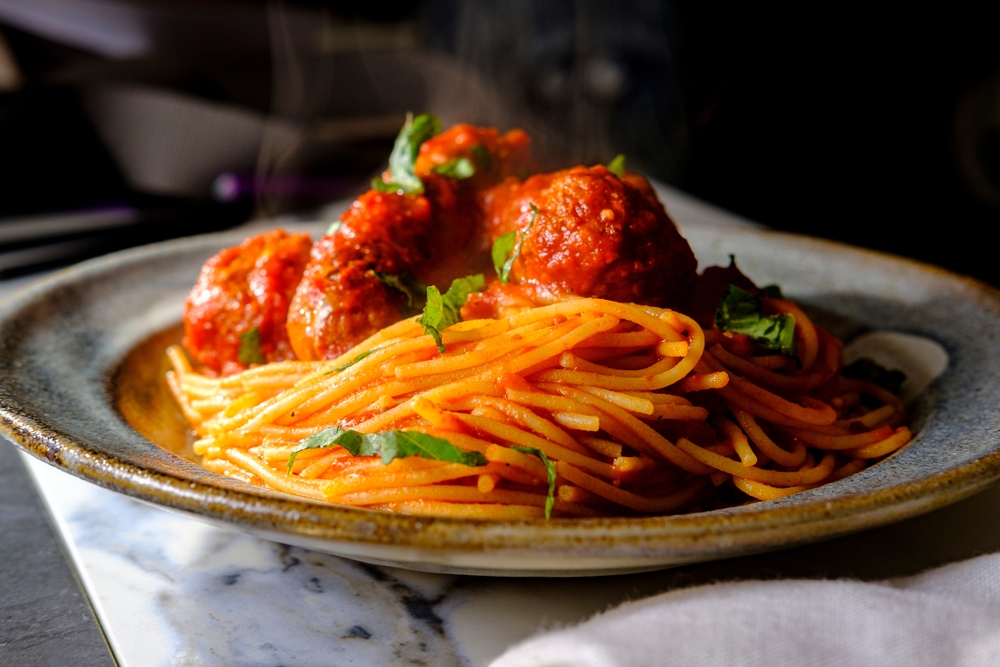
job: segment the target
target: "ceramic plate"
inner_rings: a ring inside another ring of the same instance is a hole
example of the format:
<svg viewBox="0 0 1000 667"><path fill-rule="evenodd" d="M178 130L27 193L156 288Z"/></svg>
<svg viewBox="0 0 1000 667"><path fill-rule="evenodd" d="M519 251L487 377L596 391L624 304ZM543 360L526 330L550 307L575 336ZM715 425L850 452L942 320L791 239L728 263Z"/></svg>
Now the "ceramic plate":
<svg viewBox="0 0 1000 667"><path fill-rule="evenodd" d="M685 516L508 522L421 518L319 504L255 487L211 473L185 457L185 441L159 379L162 348L176 335L184 298L205 259L223 247L240 242L243 232L184 239L108 256L54 274L0 305L0 414L3 432L32 454L76 476L145 501L225 527L283 542L370 562L436 572L561 576L628 572L775 549L831 537L903 519L964 498L1000 478L1000 299L997 292L976 282L906 260L821 241L753 229L686 229L686 233L702 264L725 263L733 252L742 270L759 284L778 283L839 335L849 337L875 330L910 334L938 343L947 355L947 369L915 400L915 440L898 454L852 477L789 498ZM123 412L139 425L145 436L128 423Z"/></svg>

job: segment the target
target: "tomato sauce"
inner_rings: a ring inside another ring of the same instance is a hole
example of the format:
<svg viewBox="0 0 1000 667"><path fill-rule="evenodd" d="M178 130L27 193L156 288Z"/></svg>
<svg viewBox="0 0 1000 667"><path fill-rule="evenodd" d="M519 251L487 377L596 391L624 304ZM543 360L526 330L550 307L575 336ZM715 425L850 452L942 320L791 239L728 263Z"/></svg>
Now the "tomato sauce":
<svg viewBox="0 0 1000 667"><path fill-rule="evenodd" d="M243 339L254 330L258 331L259 351L268 362L295 358L285 325L290 302L302 275L309 256L311 240L307 234L290 234L277 230L250 238L238 246L220 251L204 265L194 288L186 300L184 318L185 327L184 346L207 368L217 373L228 374L247 368L238 358Z"/></svg>
<svg viewBox="0 0 1000 667"><path fill-rule="evenodd" d="M239 354L246 335L257 329L263 360L335 358L371 335L407 315L411 294L399 284L436 284L443 293L452 279L473 273L492 273L490 249L498 237L516 230L524 241L506 286L494 280L483 293L471 296L463 312L466 318L489 317L531 306L584 296L674 308L687 302L696 278L695 258L644 178L629 173L618 177L603 166L581 167L531 176L537 168L530 154L530 137L520 129L502 133L461 123L422 143L413 168L423 185L423 193L366 191L342 216L340 228L311 245L307 235L268 232L218 254L205 265L185 308L185 347L208 369L225 375L247 367ZM455 160L469 161L456 173Z"/></svg>

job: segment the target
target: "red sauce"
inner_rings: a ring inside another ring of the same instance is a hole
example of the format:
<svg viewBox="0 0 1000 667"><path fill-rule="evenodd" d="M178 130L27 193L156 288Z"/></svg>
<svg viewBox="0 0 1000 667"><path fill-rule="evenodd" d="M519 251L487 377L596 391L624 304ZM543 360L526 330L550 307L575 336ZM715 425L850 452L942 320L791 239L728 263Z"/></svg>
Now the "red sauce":
<svg viewBox="0 0 1000 667"><path fill-rule="evenodd" d="M405 314L406 295L380 280L377 274L401 275L410 274L426 284L436 284L445 290L452 279L487 269L479 240L481 216L476 196L479 188L494 184L501 178L531 169L530 140L520 129L501 135L496 129L457 125L423 143L415 167L424 184L425 195L407 195L370 191L360 196L343 216L339 231L316 242L307 269L293 301L288 319L289 335L296 354L302 359L334 358L382 328L397 321ZM459 180L436 174L432 169L461 157L471 160L477 168L474 177Z"/></svg>
<svg viewBox="0 0 1000 667"><path fill-rule="evenodd" d="M431 205L427 197L370 191L360 197L342 217L343 224L337 233L323 237L313 247L307 267L293 299L288 317L288 333L296 355L303 360L334 358L382 328L402 318L407 301L404 293L385 284L377 274L398 276L409 272L428 257L428 231L432 223Z"/></svg>
<svg viewBox="0 0 1000 667"><path fill-rule="evenodd" d="M636 175L614 176L604 166L582 167L528 177L534 169L528 136L518 129L502 134L495 129L457 125L423 143L414 168L425 186L423 195L366 192L343 214L340 229L311 246L307 236L272 232L251 238L239 246L222 251L205 265L185 310L185 346L208 368L225 375L245 368L238 358L242 335L257 328L265 360L334 358L406 314L407 295L386 282L385 276L412 277L445 290L453 278L491 270L490 247L499 235L531 226L507 286L494 280L482 294L472 296L463 312L465 318L492 317L510 311L567 298L588 296L659 306L679 307L687 301L695 280L696 263L688 244L679 234L646 180ZM460 157L472 161L476 174L460 180L433 171Z"/></svg>
<svg viewBox="0 0 1000 667"><path fill-rule="evenodd" d="M309 255L311 240L307 234L290 234L277 230L250 238L238 246L220 251L204 265L194 288L186 300L184 319L185 327L184 346L207 368L218 373L229 374L247 368L239 360L241 337L255 329L259 331L260 350L268 362L295 358L285 326L290 300L301 278Z"/></svg>
<svg viewBox="0 0 1000 667"><path fill-rule="evenodd" d="M495 184L509 177L523 179L538 169L530 155L530 138L523 130L515 129L501 135L496 128L481 128L466 124L458 124L422 143L415 167L417 175L422 178L432 174L435 167L442 166L458 158L466 158L473 162L476 172L472 177L459 182L464 189L477 191Z"/></svg>
<svg viewBox="0 0 1000 667"><path fill-rule="evenodd" d="M522 184L507 182L494 188L482 198L486 204L486 227L494 238L515 229L523 231L532 223L513 268L511 281L520 288L497 288L473 300L468 312L485 313L482 302L501 303L504 299L496 290L504 291L513 302L524 295L537 303L548 303L574 297L592 297L657 306L680 306L687 302L695 281L697 263L687 242L681 237L644 178L632 176L620 179L602 166L582 167L530 177ZM538 208L537 217L530 204Z"/></svg>

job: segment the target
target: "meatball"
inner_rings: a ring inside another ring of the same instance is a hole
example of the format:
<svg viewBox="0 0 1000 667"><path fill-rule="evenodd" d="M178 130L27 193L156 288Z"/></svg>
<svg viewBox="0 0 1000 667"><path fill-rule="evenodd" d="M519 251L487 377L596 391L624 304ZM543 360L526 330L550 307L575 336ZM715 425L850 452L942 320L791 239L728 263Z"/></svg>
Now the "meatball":
<svg viewBox="0 0 1000 667"><path fill-rule="evenodd" d="M495 128L481 128L466 124L458 124L426 141L421 145L415 168L417 175L422 178L438 175L433 170L461 157L471 161L475 167L475 175L460 181L465 190L479 190L496 184L511 176L521 180L537 170L530 154L530 138L523 130L515 129L502 134Z"/></svg>
<svg viewBox="0 0 1000 667"><path fill-rule="evenodd" d="M292 347L299 359L308 360L335 358L379 330L401 319L405 314L408 298L403 291L387 283L390 275L403 282L430 254L428 231L432 223L430 202L426 197L369 191L360 197L342 217L342 224L336 233L325 236L314 245L308 263L290 306L287 327Z"/></svg>
<svg viewBox="0 0 1000 667"><path fill-rule="evenodd" d="M481 211L477 195L480 189L494 184L511 175L532 169L529 151L530 138L518 129L502 135L495 129L458 125L422 143L414 169L424 184L423 196L369 191L357 199L343 217L339 230L316 243L288 315L288 331L292 346L300 359L335 358L372 334L407 315L408 294L385 280L406 282L409 277L446 289L453 278L489 269L489 254L482 252ZM461 157L471 160L476 172L469 178L455 178L434 169ZM391 181L391 172L384 179Z"/></svg>
<svg viewBox="0 0 1000 667"><path fill-rule="evenodd" d="M288 307L309 258L311 239L307 234L288 234L280 229L246 239L241 245L220 251L204 265L193 289L185 301L183 346L206 368L225 375L245 369L248 355L267 362L293 359L294 355L285 327ZM245 350L244 361L239 360L241 346Z"/></svg>
<svg viewBox="0 0 1000 667"><path fill-rule="evenodd" d="M522 184L503 183L487 195L486 226L492 239L513 230L524 230L532 224L512 271L512 280L537 303L549 303L571 297L591 297L663 307L678 307L686 304L696 279L696 260L686 240L682 238L645 179L630 174L620 179L602 166L582 167L531 177Z"/></svg>
<svg viewBox="0 0 1000 667"><path fill-rule="evenodd" d="M502 134L494 128L481 128L461 123L424 142L421 147L415 167L417 175L421 178L434 208L435 225L432 231L434 254L421 270L423 281L444 288L455 278L464 275L489 272L490 268L488 232L483 228L483 208L480 198L481 193L506 180L517 183L538 169L530 155L530 139L526 133L517 129ZM441 175L434 171L458 158L466 158L475 166L475 172L471 177L459 179Z"/></svg>

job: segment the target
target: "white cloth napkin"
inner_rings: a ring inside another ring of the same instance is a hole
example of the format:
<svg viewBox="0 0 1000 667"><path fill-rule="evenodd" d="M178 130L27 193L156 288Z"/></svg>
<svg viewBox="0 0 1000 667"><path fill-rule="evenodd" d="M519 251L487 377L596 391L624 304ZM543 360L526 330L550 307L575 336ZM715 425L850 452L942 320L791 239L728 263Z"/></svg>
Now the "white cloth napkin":
<svg viewBox="0 0 1000 667"><path fill-rule="evenodd" d="M594 617L580 625L531 638L505 652L490 667L652 667L722 665L726 667L889 666L923 667L1000 665L1000 553L940 567L917 576L874 583L851 580L802 580L750 581L699 586L628 603Z"/></svg>

